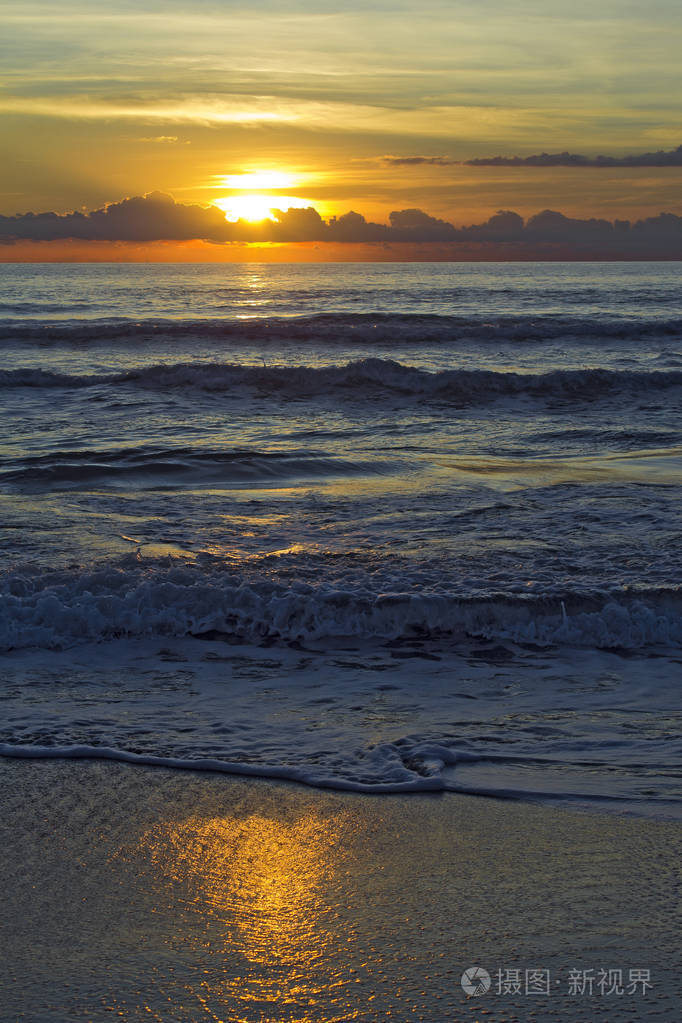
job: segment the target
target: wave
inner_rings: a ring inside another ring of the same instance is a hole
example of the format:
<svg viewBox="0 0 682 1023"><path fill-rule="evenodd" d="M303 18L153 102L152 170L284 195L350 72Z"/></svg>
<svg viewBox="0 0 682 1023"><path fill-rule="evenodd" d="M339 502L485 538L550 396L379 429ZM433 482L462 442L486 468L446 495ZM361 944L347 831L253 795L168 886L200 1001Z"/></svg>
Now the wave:
<svg viewBox="0 0 682 1023"><path fill-rule="evenodd" d="M590 442L603 447L631 449L660 448L668 448L678 444L682 438L682 432L674 430L654 430L630 428L626 429L608 429L574 427L561 430L544 430L528 435L527 439L535 443L561 443Z"/></svg>
<svg viewBox="0 0 682 1023"><path fill-rule="evenodd" d="M442 767L480 759L476 756L422 743L415 751L399 748L397 744L382 744L369 751L358 751L359 766L350 759L334 776L328 765L311 764L304 766L266 764L244 761L238 762L212 757L177 757L136 752L102 745L41 746L0 742L0 757L31 760L40 759L62 759L71 760L94 759L170 769L217 772L231 775L291 781L324 789L379 794L457 790L455 786L446 782L440 772ZM366 775L363 781L352 776L358 768ZM367 777L370 765L374 777Z"/></svg>
<svg viewBox="0 0 682 1023"><path fill-rule="evenodd" d="M647 790L641 791L639 764L629 769L604 759L575 764L526 755L496 756L479 747L479 752L458 748L449 737L433 738L412 735L347 751L333 758L319 753L304 764L261 762L254 759L233 760L217 756L173 756L167 752L156 754L102 744L61 744L58 738L46 745L0 741L0 757L22 760L96 760L184 771L219 773L235 776L290 781L320 789L380 795L404 793L447 792L490 798L581 806L680 820L680 804L675 792L652 792L652 768L647 771ZM467 783L459 781L458 767L485 766L481 781L469 773ZM526 783L519 785L519 767ZM506 772L510 767L513 780L508 782ZM622 784L614 790L614 778Z"/></svg>
<svg viewBox="0 0 682 1023"><path fill-rule="evenodd" d="M153 636L227 638L239 642L308 642L338 637L374 640L446 638L455 643L474 638L514 642L539 647L562 645L608 649L636 650L651 646L678 647L682 646L682 592L680 588L583 593L565 591L529 596L494 592L482 598L456 592L374 592L367 588L341 588L328 584L284 583L263 574L247 578L230 568L212 567L208 558L196 563L143 561L137 556L88 571L25 572L8 575L0 589L0 650L34 647L61 649L81 642Z"/></svg>
<svg viewBox="0 0 682 1023"><path fill-rule="evenodd" d="M69 313L88 312L92 307L87 301L77 302L62 302L28 301L15 301L13 302L0 302L0 317L11 317L14 313L23 316L29 315L39 318L51 313L57 314L62 317ZM3 323L0 319L0 332L8 326L7 322Z"/></svg>
<svg viewBox="0 0 682 1023"><path fill-rule="evenodd" d="M161 340L165 343L209 339L264 344L285 342L352 345L449 344L472 341L496 343L540 343L562 340L597 342L601 341L638 342L644 339L682 338L682 318L666 316L648 317L594 313L588 316L560 314L481 314L449 315L412 313L332 313L255 318L153 319L78 319L61 322L47 321L39 317L56 310L52 305L43 309L0 309L0 343L35 342L41 344L136 344ZM14 311L37 313L33 320L14 319L1 314Z"/></svg>
<svg viewBox="0 0 682 1023"><path fill-rule="evenodd" d="M277 395L292 398L332 395L367 401L383 395L465 403L482 402L500 397L527 396L538 398L596 399L621 392L661 391L682 385L682 369L645 371L598 368L555 370L544 373L527 373L456 369L429 372L391 360L370 358L339 365L320 367L260 366L198 362L159 364L116 373L75 375L33 368L22 368L0 371L0 388L85 388L99 386L128 386L151 390L192 389L238 396L248 388L261 395Z"/></svg>
<svg viewBox="0 0 682 1023"><path fill-rule="evenodd" d="M379 474L393 471L397 463L378 459L370 461L352 460L334 457L322 451L303 451L269 452L258 450L209 451L205 449L140 447L127 449L98 451L93 450L59 451L44 455L23 458L19 467L4 469L0 460L0 484L45 485L100 483L130 483L141 482L146 486L175 481L205 483L214 482L233 483L275 480L312 479Z"/></svg>

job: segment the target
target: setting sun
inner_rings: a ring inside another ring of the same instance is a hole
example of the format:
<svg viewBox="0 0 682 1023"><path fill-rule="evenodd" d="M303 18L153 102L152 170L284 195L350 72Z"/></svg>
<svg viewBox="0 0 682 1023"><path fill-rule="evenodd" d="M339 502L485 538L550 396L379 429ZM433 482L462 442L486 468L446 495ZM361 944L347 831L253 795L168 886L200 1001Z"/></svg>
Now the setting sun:
<svg viewBox="0 0 682 1023"><path fill-rule="evenodd" d="M258 222L270 218L273 209L301 208L310 205L310 200L288 194L282 194L282 190L294 188L301 180L300 176L286 171L257 169L237 174L217 176L216 180L220 186L233 190L233 194L213 199L213 204L223 210L228 221L244 220L251 222Z"/></svg>
<svg viewBox="0 0 682 1023"><path fill-rule="evenodd" d="M228 221L246 220L252 222L258 222L271 217L271 210L276 209L302 208L310 205L310 201L289 195L250 193L226 196L213 200L213 204L223 210Z"/></svg>

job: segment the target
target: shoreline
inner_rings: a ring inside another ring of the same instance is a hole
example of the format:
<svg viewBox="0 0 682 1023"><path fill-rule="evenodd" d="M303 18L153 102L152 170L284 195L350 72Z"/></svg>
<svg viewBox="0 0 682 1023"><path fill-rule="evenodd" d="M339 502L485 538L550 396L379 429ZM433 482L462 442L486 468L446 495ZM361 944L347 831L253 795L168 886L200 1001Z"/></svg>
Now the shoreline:
<svg viewBox="0 0 682 1023"><path fill-rule="evenodd" d="M682 990L677 971L680 915L676 866L682 852L682 827L671 822L580 813L525 803L441 793L367 795L315 789L295 783L95 761L1 759L0 768L5 794L1 831L6 883L4 925L9 952L2 961L2 1018L55 1022L70 1019L104 1020L119 1012L125 1019L314 1021L395 1019L520 1021L675 1018ZM624 993L569 994L571 970L588 971L622 970ZM496 991L527 970L550 971L551 995ZM459 982L464 969L481 965L491 974L491 989L482 997L467 997ZM628 994L629 972L649 969L652 988Z"/></svg>
<svg viewBox="0 0 682 1023"><path fill-rule="evenodd" d="M437 645L338 643L328 650L229 644L217 639L153 639L89 643L60 652L21 650L6 659L5 742L0 744L0 757L63 759L95 758L195 771L218 771L229 776L287 780L325 791L396 792L441 791L673 821L682 817L679 777L680 741L660 733L675 698L674 683L679 666L672 657L623 656L587 650L539 653L483 645L459 655Z"/></svg>
<svg viewBox="0 0 682 1023"><path fill-rule="evenodd" d="M618 820L650 820L656 822L681 825L679 802L671 800L666 803L637 804L627 797L603 794L582 796L558 791L533 791L503 787L471 789L454 787L440 775L421 777L416 782L398 782L379 785L349 782L332 778L322 781L310 780L304 772L290 767L230 762L214 759L187 759L138 753L116 748L83 746L45 747L0 743L0 761L90 763L125 765L144 770L161 770L238 780L290 785L326 794L354 795L381 799L392 796L402 796L414 799L424 796L446 795L464 798L539 807L560 812L612 817Z"/></svg>

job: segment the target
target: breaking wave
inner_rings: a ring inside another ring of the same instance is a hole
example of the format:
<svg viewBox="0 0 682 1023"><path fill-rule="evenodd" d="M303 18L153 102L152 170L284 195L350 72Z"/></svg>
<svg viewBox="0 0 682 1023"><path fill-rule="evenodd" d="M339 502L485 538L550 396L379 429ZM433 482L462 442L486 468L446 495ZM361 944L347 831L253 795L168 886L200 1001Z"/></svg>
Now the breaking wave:
<svg viewBox="0 0 682 1023"><path fill-rule="evenodd" d="M34 647L58 649L85 642L153 636L228 638L244 642L307 642L345 637L370 640L449 638L454 643L472 638L503 640L539 647L562 645L608 649L636 650L651 646L678 647L682 645L682 591L678 588L586 594L564 590L525 597L512 593L493 593L484 597L463 596L456 591L379 593L363 587L341 589L329 583L280 582L265 575L247 578L235 571L197 563L145 562L132 558L89 571L17 572L7 576L0 590L0 650Z"/></svg>

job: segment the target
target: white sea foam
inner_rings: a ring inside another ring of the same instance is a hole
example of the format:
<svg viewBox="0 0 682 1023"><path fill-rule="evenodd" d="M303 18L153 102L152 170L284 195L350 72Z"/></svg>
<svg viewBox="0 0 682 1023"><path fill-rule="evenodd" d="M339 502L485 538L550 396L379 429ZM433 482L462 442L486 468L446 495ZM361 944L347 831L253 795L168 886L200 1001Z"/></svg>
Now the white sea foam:
<svg viewBox="0 0 682 1023"><path fill-rule="evenodd" d="M104 642L62 652L26 651L7 666L0 738L0 755L29 758L99 758L153 766L287 779L327 788L378 793L448 790L506 797L595 803L615 809L672 816L682 808L681 743L663 726L681 681L673 659L575 650L541 656L483 643L458 656L441 644L326 644L298 649L187 639Z"/></svg>
<svg viewBox="0 0 682 1023"><path fill-rule="evenodd" d="M470 637L507 640L544 647L560 645L637 650L649 646L679 647L682 643L682 594L674 590L638 596L625 593L609 596L570 595L562 591L527 597L499 594L477 599L455 591L386 593L301 582L288 586L268 579L248 580L235 573L181 565L153 570L106 567L94 572L37 576L10 576L0 594L0 647L5 650L32 647L60 648L84 641L156 635L178 636L217 633L247 642L269 637L283 642L319 640L334 637L356 637L361 639L448 636L455 642Z"/></svg>
<svg viewBox="0 0 682 1023"><path fill-rule="evenodd" d="M0 743L0 755L17 759L97 759L177 769L216 772L245 776L287 780L335 790L383 794L417 791L442 791L448 787L438 772L438 766L457 764L458 756L445 749L440 751L442 760L432 761L422 773L404 764L396 749L389 745L383 749L373 749L360 766L368 780L360 780L352 777L354 765L349 761L346 770L348 777L321 772L310 767L288 766L231 761L217 758L159 756L148 753L144 754L103 746L38 746ZM368 774L368 760L374 767L374 777Z"/></svg>

